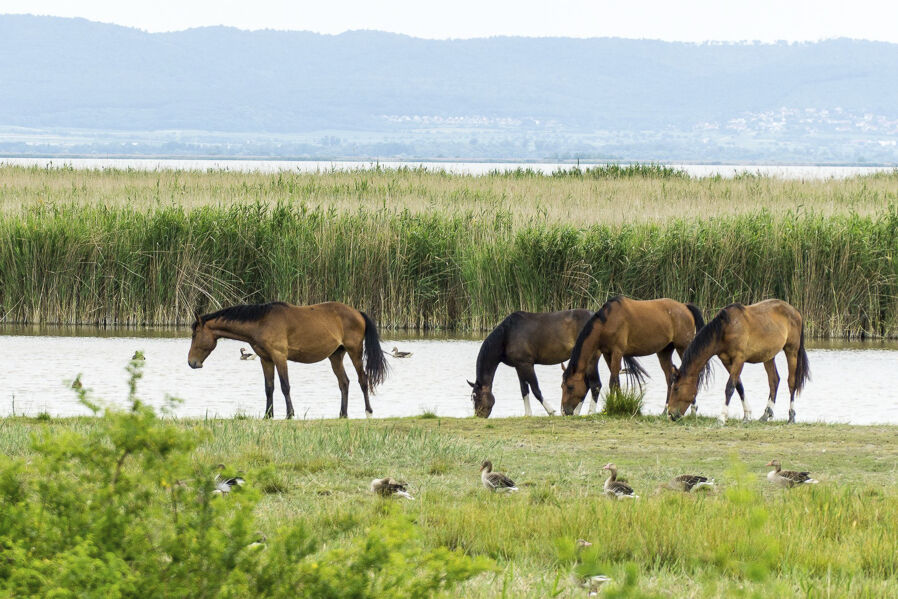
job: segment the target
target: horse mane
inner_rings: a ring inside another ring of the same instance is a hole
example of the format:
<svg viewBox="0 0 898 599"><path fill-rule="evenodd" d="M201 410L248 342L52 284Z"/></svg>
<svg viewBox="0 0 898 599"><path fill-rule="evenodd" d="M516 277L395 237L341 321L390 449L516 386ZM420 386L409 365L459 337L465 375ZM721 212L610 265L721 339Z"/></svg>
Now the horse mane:
<svg viewBox="0 0 898 599"><path fill-rule="evenodd" d="M198 323L204 324L211 319L218 319L239 322L247 322L256 321L262 318L266 315L275 307L286 306L285 302L276 301L262 304L244 304L228 307L212 313L201 315L193 325L194 331Z"/></svg>
<svg viewBox="0 0 898 599"><path fill-rule="evenodd" d="M685 371L692 363L697 360L705 349L716 342L722 337L725 326L731 321L728 312L731 309L745 310L745 306L740 303L733 303L720 310L715 317L699 330L683 354L680 368L681 372ZM710 372L710 360L698 374L699 384L701 384L706 375Z"/></svg>
<svg viewBox="0 0 898 599"><path fill-rule="evenodd" d="M577 363L581 357L582 347L586 339L590 336L594 329L596 321L603 323L607 321L608 315L613 304L621 303L622 297L618 295L611 298L585 323L578 336L572 351L568 365L563 374L563 380L565 381L574 373Z"/></svg>
<svg viewBox="0 0 898 599"><path fill-rule="evenodd" d="M518 324L523 318L523 313L518 311L510 314L500 323L493 330L484 340L479 351L476 363L476 383L480 384L482 376L486 370L492 369L494 373L500 361L505 349L506 338L508 330Z"/></svg>

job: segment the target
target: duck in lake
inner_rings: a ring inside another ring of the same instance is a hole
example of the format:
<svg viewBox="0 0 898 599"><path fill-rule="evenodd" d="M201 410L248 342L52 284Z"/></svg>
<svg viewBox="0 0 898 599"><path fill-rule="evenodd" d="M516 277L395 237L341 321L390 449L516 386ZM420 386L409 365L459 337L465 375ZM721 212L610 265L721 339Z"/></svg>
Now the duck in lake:
<svg viewBox="0 0 898 599"><path fill-rule="evenodd" d="M781 487L790 488L800 484L817 484L819 481L809 477L809 472L805 471L800 472L798 471L782 470L779 460L772 460L765 465L769 466L773 466L774 470L770 471L767 476L768 481Z"/></svg>
<svg viewBox="0 0 898 599"><path fill-rule="evenodd" d="M248 360L253 359L256 357L254 353L246 352L245 348L241 347L240 350L240 359L243 360Z"/></svg>
<svg viewBox="0 0 898 599"><path fill-rule="evenodd" d="M403 351L399 351L398 348L394 346L390 355L395 358L407 358L412 356L414 354L411 352Z"/></svg>
<svg viewBox="0 0 898 599"><path fill-rule="evenodd" d="M415 499L407 491L407 483L396 480L386 476L385 478L373 479L370 484L369 489L370 491L383 497L390 497L394 495L411 500Z"/></svg>
<svg viewBox="0 0 898 599"><path fill-rule="evenodd" d="M607 496L618 499L626 498L637 499L640 497L634 494L634 489L621 480L618 480L616 466L612 463L607 463L602 470L610 470L610 475L604 484L604 491Z"/></svg>
<svg viewBox="0 0 898 599"><path fill-rule="evenodd" d="M492 471L492 462L486 459L482 464L480 469L482 482L484 486L491 491L496 492L517 492L518 489L514 482L509 477L502 473Z"/></svg>

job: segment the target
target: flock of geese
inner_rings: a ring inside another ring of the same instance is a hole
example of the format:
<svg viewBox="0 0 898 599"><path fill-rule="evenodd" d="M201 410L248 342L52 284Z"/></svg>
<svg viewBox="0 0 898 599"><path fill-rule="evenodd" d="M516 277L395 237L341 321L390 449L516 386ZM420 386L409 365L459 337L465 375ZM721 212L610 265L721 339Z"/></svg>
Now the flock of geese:
<svg viewBox="0 0 898 599"><path fill-rule="evenodd" d="M780 487L789 488L803 484L816 484L820 482L810 477L809 471L800 471L782 470L779 460L772 460L765 465L775 468L766 475L769 482ZM493 463L489 460L484 460L480 466L481 481L484 487L492 492L503 493L513 493L519 490L515 482L504 473L493 471ZM682 474L658 486L658 490L670 490L688 493L703 488L715 487L715 480L702 475ZM610 473L604 484L604 494L614 499L638 499L639 497L625 479L619 479L616 464L608 463L602 468ZM408 484L389 477L372 480L368 490L383 497L398 496L413 500L414 498L408 492Z"/></svg>

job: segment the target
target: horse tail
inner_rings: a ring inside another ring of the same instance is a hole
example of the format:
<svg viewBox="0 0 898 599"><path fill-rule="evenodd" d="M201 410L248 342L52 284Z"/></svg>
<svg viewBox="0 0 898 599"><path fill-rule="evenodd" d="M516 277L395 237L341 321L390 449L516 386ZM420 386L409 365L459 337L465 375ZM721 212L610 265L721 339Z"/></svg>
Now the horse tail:
<svg viewBox="0 0 898 599"><path fill-rule="evenodd" d="M636 358L629 356L623 356L622 360L627 371L627 376L631 386L639 385L641 387L649 376L648 372L643 368Z"/></svg>
<svg viewBox="0 0 898 599"><path fill-rule="evenodd" d="M795 391L799 392L803 389L804 385L811 378L808 356L805 348L804 327L803 321L801 325L800 342L797 358L795 376Z"/></svg>
<svg viewBox="0 0 898 599"><path fill-rule="evenodd" d="M368 385L371 390L383 383L388 372L388 365L385 359L385 356L380 344L380 338L375 323L365 312L359 311L363 318L365 323L364 342L364 369L368 379Z"/></svg>
<svg viewBox="0 0 898 599"><path fill-rule="evenodd" d="M692 315L694 321L696 334L706 325L701 311L694 303L686 303L685 305ZM709 360L698 373L698 386L701 388L706 388L713 375L712 362Z"/></svg>
<svg viewBox="0 0 898 599"><path fill-rule="evenodd" d="M690 303L686 303L685 305L692 315L694 320L695 326L695 332L698 333L699 331L705 324L701 310L694 304Z"/></svg>

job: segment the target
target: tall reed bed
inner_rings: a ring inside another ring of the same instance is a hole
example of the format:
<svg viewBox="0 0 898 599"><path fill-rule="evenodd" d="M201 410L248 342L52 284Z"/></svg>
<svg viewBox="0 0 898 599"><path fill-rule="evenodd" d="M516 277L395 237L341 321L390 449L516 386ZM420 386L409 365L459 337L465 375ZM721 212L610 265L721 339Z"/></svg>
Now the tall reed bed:
<svg viewBox="0 0 898 599"><path fill-rule="evenodd" d="M187 207L176 205L134 208L76 204L35 205L0 215L0 316L4 321L74 323L185 324L195 313L235 303L280 299L301 304L337 299L368 311L385 327L487 329L516 309L538 311L600 306L608 296L621 293L638 298L669 297L697 303L709 315L727 303L778 297L795 304L805 316L809 336L898 335L898 210L891 208L868 215L757 211L711 219L679 218L657 222L582 227L550 222L517 223L512 212L434 211L426 214L387 208L345 211L290 202Z"/></svg>

